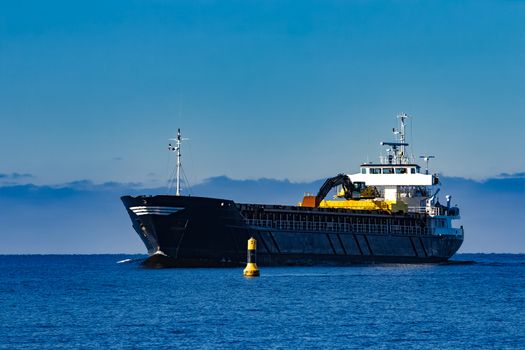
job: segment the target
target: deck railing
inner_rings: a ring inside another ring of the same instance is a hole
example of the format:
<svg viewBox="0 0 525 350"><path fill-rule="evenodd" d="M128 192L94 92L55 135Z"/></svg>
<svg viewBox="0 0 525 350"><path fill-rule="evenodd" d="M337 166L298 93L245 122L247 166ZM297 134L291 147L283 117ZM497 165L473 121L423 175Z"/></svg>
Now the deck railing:
<svg viewBox="0 0 525 350"><path fill-rule="evenodd" d="M445 209L440 207L430 207L422 206L420 207L408 207L408 212L413 213L421 213L419 214L427 213L432 216L446 215L445 214Z"/></svg>
<svg viewBox="0 0 525 350"><path fill-rule="evenodd" d="M428 230L420 227L421 226L409 226L386 224L349 223L319 222L302 221L280 220L247 219L246 223L250 226L272 230L273 229L287 231L305 231L330 232L349 233L372 234L384 234L407 235L417 235L428 234Z"/></svg>

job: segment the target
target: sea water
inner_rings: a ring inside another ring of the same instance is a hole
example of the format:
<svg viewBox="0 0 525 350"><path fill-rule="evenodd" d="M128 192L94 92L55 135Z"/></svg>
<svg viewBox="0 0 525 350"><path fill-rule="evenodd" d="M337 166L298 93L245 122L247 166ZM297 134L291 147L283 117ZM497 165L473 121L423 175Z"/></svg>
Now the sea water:
<svg viewBox="0 0 525 350"><path fill-rule="evenodd" d="M249 279L243 277L242 268L196 269L145 269L140 266L141 256L117 255L84 255L0 256L0 349L98 349L102 348L143 349L165 348L182 349L337 349L366 348L389 349L525 349L525 255L462 255L454 256L453 263L437 265L378 265L347 267L301 267L261 268L261 277Z"/></svg>

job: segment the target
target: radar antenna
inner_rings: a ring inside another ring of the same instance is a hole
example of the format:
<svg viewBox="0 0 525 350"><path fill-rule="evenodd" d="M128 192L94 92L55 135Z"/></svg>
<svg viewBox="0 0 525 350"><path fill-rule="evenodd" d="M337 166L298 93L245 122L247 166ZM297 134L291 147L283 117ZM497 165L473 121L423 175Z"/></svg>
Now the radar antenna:
<svg viewBox="0 0 525 350"><path fill-rule="evenodd" d="M401 147L401 154L400 154L402 158L405 158L405 145L406 141L405 132L405 126L406 128L405 120L409 117L405 112L401 114L396 117L400 120L400 129L399 131L395 131L394 134L399 134L399 143L401 144L400 149Z"/></svg>
<svg viewBox="0 0 525 350"><path fill-rule="evenodd" d="M409 145L406 141L406 136L405 131L406 125L405 120L410 117L404 113L397 116L399 120L400 124L399 130L393 128L392 131L396 138L396 142L381 142L381 145L386 146L391 146L391 148L387 149L388 155L382 163L395 164L408 164L410 161L409 157L406 156L405 148Z"/></svg>
<svg viewBox="0 0 525 350"><path fill-rule="evenodd" d="M182 138L182 133L181 135L180 127L177 132L177 136L178 137L169 139L175 141L175 146L173 146L170 142L168 149L171 151L176 152L176 196L180 196L180 177L182 164L181 159L181 149L182 141L189 140L188 138Z"/></svg>
<svg viewBox="0 0 525 350"><path fill-rule="evenodd" d="M429 173L429 160L433 158L435 158L435 156L431 155L421 155L419 158L423 159L425 161L426 167L425 173L428 175Z"/></svg>

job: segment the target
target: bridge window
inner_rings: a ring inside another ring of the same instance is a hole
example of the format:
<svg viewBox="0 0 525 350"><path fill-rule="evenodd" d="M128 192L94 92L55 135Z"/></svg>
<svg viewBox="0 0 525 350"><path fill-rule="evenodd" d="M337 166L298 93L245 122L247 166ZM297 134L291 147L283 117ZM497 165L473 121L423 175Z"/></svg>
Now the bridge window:
<svg viewBox="0 0 525 350"><path fill-rule="evenodd" d="M366 174L367 172L367 168L361 168L361 172L362 174Z"/></svg>
<svg viewBox="0 0 525 350"><path fill-rule="evenodd" d="M392 168L383 168L382 171L383 169L383 174L392 174L394 173L394 169Z"/></svg>
<svg viewBox="0 0 525 350"><path fill-rule="evenodd" d="M381 169L379 168L371 168L370 171L371 174L381 174Z"/></svg>
<svg viewBox="0 0 525 350"><path fill-rule="evenodd" d="M407 169L405 168L395 168L395 173L398 174L405 174L407 173Z"/></svg>
<svg viewBox="0 0 525 350"><path fill-rule="evenodd" d="M415 172L415 168L414 168L409 169L411 170L411 174L415 174L416 170Z"/></svg>

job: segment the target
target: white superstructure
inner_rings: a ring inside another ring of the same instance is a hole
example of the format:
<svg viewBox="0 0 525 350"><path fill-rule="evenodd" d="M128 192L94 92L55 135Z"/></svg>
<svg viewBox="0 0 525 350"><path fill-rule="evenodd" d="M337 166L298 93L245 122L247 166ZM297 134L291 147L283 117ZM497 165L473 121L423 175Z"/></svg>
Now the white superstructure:
<svg viewBox="0 0 525 350"><path fill-rule="evenodd" d="M408 145L405 134L407 114L398 115L399 123L399 129L393 129L393 133L396 138L395 142L381 142L381 145L386 146L386 155L381 155L378 163L365 163L360 166L360 172L355 174L348 174L353 184L360 183L364 186L374 188L379 195L381 200L392 203L401 202L407 203L409 212L425 212L433 218L433 224L439 234L463 234L462 228L452 228L452 220L460 219L458 206L451 207L451 196L446 196L447 200L446 205L441 205L437 197L440 183L437 174L429 174L427 161L435 156L422 156L426 163L426 169L423 173L420 166L415 163L414 157L407 154Z"/></svg>

